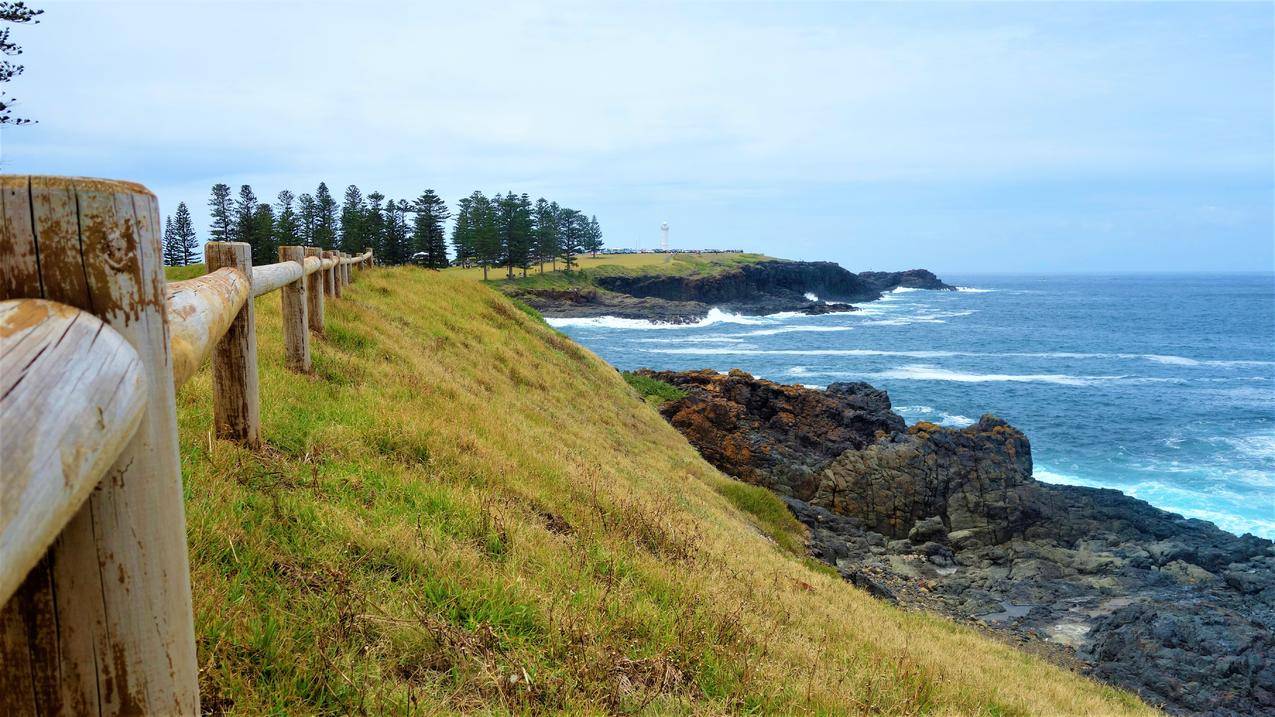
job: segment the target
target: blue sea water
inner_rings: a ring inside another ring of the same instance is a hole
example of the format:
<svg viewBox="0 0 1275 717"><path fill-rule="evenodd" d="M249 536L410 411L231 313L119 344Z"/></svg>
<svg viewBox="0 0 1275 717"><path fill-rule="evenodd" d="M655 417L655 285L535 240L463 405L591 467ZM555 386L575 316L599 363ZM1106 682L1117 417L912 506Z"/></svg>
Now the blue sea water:
<svg viewBox="0 0 1275 717"><path fill-rule="evenodd" d="M863 380L888 390L896 410L910 422L926 420L954 427L969 425L985 412L999 415L1025 431L1031 441L1038 480L1116 488L1167 510L1211 521L1226 530L1275 538L1275 275L944 276L963 289L954 293L899 289L851 314L743 317L714 310L706 321L687 327L608 318L549 321L620 369L740 369L776 381L822 387L837 381Z"/></svg>

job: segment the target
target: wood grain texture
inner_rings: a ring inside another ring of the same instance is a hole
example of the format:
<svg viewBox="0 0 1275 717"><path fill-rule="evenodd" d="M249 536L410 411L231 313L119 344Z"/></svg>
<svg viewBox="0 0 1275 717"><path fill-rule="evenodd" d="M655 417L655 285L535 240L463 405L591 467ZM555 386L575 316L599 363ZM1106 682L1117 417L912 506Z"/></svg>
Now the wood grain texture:
<svg viewBox="0 0 1275 717"><path fill-rule="evenodd" d="M254 297L264 295L279 289L301 278L303 274L303 267L299 264L290 261L262 266L253 266L253 277L252 284Z"/></svg>
<svg viewBox="0 0 1275 717"><path fill-rule="evenodd" d="M282 315L285 351L285 365L292 371L307 373L311 370L311 362L307 313L308 307L306 284L304 273L305 248L301 246L280 246L279 251L280 259L296 268L297 278L292 282L282 287Z"/></svg>
<svg viewBox="0 0 1275 717"><path fill-rule="evenodd" d="M220 339L227 331L251 293L251 283L243 272L234 268L222 268L193 279L168 284L166 292L170 325L174 383L179 387L191 378L210 355Z"/></svg>
<svg viewBox="0 0 1275 717"><path fill-rule="evenodd" d="M216 437L242 443L252 448L260 446L260 416L254 302L250 300L244 302L214 348L212 360L213 368L214 422ZM253 276L250 244L239 242L208 242L205 247L206 263L210 271L225 268L236 269L246 276Z"/></svg>
<svg viewBox="0 0 1275 717"><path fill-rule="evenodd" d="M148 189L132 183L78 178L34 177L4 179L6 239L22 245L0 255L4 299L41 297L89 311L118 332L138 354L149 399L139 427L117 459L0 614L0 714L195 714L199 712L194 636L177 439L175 400L168 340L158 204ZM10 206L20 206L24 182L30 209L30 230L19 230ZM29 274L29 256L37 257L38 275Z"/></svg>
<svg viewBox="0 0 1275 717"><path fill-rule="evenodd" d="M310 330L321 335L324 330L324 304L325 296L321 254L321 250L315 247L305 247L307 269L310 265L310 260L314 259L319 266L306 277L308 306L307 318Z"/></svg>
<svg viewBox="0 0 1275 717"><path fill-rule="evenodd" d="M8 600L131 439L141 421L146 402L146 385L137 351L115 331L91 315L68 306L39 299L0 301L0 467L0 605Z"/></svg>

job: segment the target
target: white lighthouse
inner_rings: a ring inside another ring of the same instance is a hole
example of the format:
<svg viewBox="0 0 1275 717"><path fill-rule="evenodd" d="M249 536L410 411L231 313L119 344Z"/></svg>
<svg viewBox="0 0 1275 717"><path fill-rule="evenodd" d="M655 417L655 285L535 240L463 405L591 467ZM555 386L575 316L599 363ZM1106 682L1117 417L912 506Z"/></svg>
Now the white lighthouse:
<svg viewBox="0 0 1275 717"><path fill-rule="evenodd" d="M667 253L669 246L668 242L669 230L669 226L667 222L662 223L660 228L661 232L661 252Z"/></svg>

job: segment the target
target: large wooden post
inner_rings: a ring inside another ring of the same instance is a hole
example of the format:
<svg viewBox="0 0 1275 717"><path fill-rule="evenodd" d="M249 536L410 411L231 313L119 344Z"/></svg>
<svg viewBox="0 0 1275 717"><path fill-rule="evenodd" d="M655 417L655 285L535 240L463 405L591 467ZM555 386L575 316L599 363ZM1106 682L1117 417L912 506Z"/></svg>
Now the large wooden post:
<svg viewBox="0 0 1275 717"><path fill-rule="evenodd" d="M335 280L335 272L333 268L329 268L323 271L324 289L326 296L331 297L336 297ZM331 260L335 258L335 252L328 250L322 252L323 259Z"/></svg>
<svg viewBox="0 0 1275 717"><path fill-rule="evenodd" d="M147 400L139 428L107 473L0 613L0 714L199 714L199 696L171 358L169 347L157 198L144 187L133 183L76 178L0 176L0 299L42 297L91 312L114 329L136 350L143 369Z"/></svg>
<svg viewBox="0 0 1275 717"><path fill-rule="evenodd" d="M310 329L322 335L324 328L324 300L323 273L320 269L306 277L308 306L307 317ZM305 247L305 256L321 259L321 250L315 247Z"/></svg>
<svg viewBox="0 0 1275 717"><path fill-rule="evenodd" d="M282 287L282 315L285 345L285 363L290 370L301 372L309 372L311 368L307 314L308 308L306 280L304 273L305 246L281 246L279 250L280 261L292 261L302 266L303 272L301 278Z"/></svg>
<svg viewBox="0 0 1275 717"><path fill-rule="evenodd" d="M346 287L351 283L350 264L346 263L341 265L342 271L343 283ZM350 255L343 253L343 258L348 259Z"/></svg>
<svg viewBox="0 0 1275 717"><path fill-rule="evenodd" d="M215 347L212 360L214 388L214 419L217 437L240 442L255 449L260 444L259 387L256 343L254 301L250 296ZM205 247L206 264L209 272L228 267L242 271L251 282L252 274L251 249L249 244L241 242L208 242Z"/></svg>

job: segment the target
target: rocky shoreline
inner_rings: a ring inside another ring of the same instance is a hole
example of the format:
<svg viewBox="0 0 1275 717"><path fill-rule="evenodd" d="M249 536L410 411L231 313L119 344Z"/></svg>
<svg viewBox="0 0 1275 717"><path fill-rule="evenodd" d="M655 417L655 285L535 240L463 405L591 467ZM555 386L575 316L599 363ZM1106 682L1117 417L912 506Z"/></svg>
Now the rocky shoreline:
<svg viewBox="0 0 1275 717"><path fill-rule="evenodd" d="M887 394L864 383L836 383L822 391L756 379L742 371L641 372L685 390L687 397L663 404L660 412L722 472L780 493L798 519L810 528L810 555L834 567L847 580L878 597L908 608L931 610L985 630L1094 677L1134 691L1173 714L1246 715L1275 713L1275 548L1268 539L1229 534L1204 521L1183 518L1113 490L1046 484L1033 479L1030 442L1020 431L991 415L960 431L922 422L909 427L893 412Z"/></svg>
<svg viewBox="0 0 1275 717"><path fill-rule="evenodd" d="M673 275L654 272L649 274L598 277L592 285L568 289L508 289L512 294L550 318L598 318L603 316L680 324L702 321L713 308L744 315L765 315L786 312L797 312L813 315L856 310L852 303L878 300L883 293L899 287L939 290L955 290L924 268L900 272L864 272L855 274L831 262L810 262L770 260L711 274Z"/></svg>

